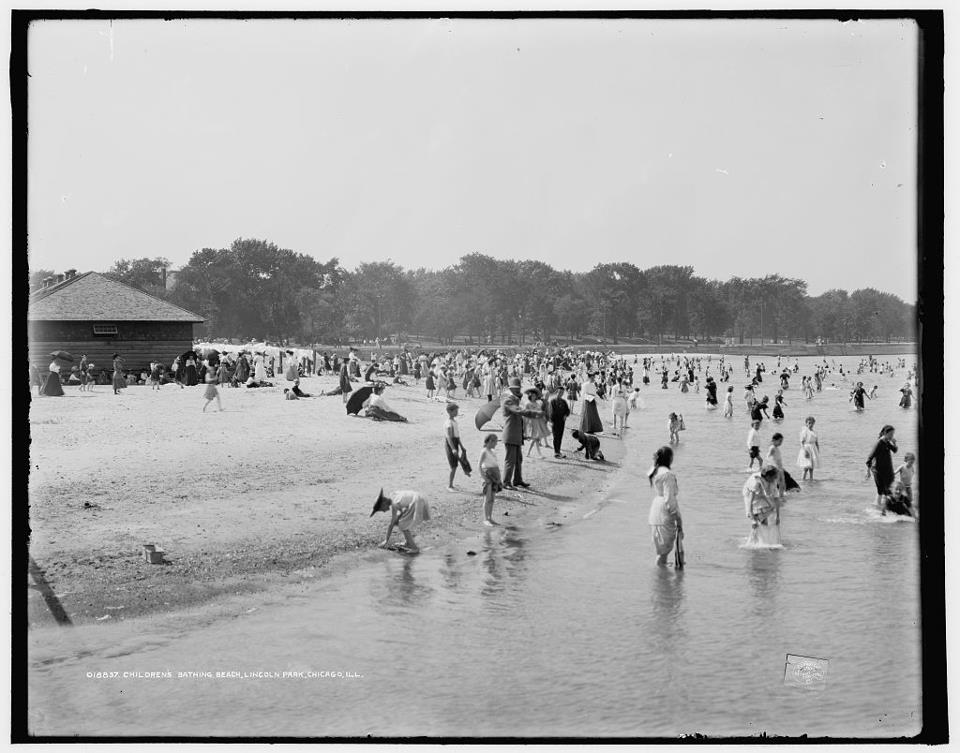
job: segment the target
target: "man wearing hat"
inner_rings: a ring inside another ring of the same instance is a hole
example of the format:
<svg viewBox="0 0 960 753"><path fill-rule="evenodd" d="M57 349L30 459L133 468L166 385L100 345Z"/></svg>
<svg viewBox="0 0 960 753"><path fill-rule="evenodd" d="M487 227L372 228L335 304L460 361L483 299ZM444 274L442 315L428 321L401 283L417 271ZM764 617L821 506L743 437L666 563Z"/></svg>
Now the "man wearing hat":
<svg viewBox="0 0 960 753"><path fill-rule="evenodd" d="M501 406L504 419L504 427L502 435L502 441L506 449L503 484L506 489L531 486L522 480L523 417L532 418L540 416L540 412L532 410L522 410L519 403L521 394L521 380L517 377L511 377L508 382L508 392L502 397Z"/></svg>

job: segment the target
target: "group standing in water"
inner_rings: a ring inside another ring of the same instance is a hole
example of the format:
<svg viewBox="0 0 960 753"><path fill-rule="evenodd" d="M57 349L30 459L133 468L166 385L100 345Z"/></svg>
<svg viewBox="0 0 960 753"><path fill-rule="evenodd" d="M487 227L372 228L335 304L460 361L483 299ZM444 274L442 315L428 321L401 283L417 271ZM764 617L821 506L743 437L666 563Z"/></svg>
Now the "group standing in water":
<svg viewBox="0 0 960 753"><path fill-rule="evenodd" d="M746 386L744 397L751 424L747 440L750 475L742 489L746 517L752 522L746 546L782 547L780 529L781 509L787 492L800 490L800 486L784 468L780 449L784 436L778 432L773 435L766 457L761 459L759 431L767 415L768 397L758 397L757 391L766 370L762 364L756 364L753 371L747 357L743 366L752 379ZM678 486L672 466L674 457L672 447L678 444L682 417L674 411L668 421L669 445L654 453L654 466L650 473L651 483L658 487L648 519L659 565L665 565L670 546L683 538L677 499ZM885 425L867 461L868 476L873 478L877 490L876 505L882 515L892 514L915 517L912 486L915 475L915 453L906 453L903 464L895 469L891 456L897 452L893 426ZM796 463L802 472L802 482L813 482L816 470L821 467L821 450L814 416L806 416L799 435L799 451ZM825 359L813 375L801 377L801 395L808 400L814 399L815 393L821 391L830 371L837 371L842 379L846 379L842 364L829 367ZM783 392L789 389L790 370L783 369L771 417L776 424L784 421L787 404ZM862 381L857 381L849 395L856 412L865 411L866 401L878 399L879 384L867 391ZM917 379L912 371L900 391L899 408L910 410L914 393L910 382ZM727 386L722 414L726 418L734 418L733 387ZM879 371L894 376L892 366L886 365ZM662 387L667 388L666 370L662 370ZM906 367L902 358L897 365ZM867 369L861 364L860 373Z"/></svg>

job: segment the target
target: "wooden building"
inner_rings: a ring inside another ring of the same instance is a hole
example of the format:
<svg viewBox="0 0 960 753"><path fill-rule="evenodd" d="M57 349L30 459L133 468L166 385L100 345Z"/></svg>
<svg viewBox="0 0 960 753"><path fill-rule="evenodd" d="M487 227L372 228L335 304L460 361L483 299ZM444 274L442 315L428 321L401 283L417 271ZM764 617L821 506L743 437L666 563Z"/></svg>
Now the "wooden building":
<svg viewBox="0 0 960 753"><path fill-rule="evenodd" d="M84 353L97 368L111 369L113 353L120 353L127 369L142 369L148 367L151 360L158 360L169 368L176 356L191 348L194 340L193 326L205 320L198 315L133 287L93 272L77 274L72 270L60 278L50 281L30 296L28 319L29 359L44 373L50 362L49 353L64 349L74 355L76 364Z"/></svg>

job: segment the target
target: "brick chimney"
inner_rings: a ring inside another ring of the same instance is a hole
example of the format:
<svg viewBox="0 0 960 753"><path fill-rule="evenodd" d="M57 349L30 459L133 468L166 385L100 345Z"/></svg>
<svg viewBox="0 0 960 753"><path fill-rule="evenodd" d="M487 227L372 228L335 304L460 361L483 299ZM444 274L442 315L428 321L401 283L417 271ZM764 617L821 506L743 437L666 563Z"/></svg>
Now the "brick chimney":
<svg viewBox="0 0 960 753"><path fill-rule="evenodd" d="M76 276L78 270L74 269L70 269L65 272L65 275L66 279L71 279Z"/></svg>

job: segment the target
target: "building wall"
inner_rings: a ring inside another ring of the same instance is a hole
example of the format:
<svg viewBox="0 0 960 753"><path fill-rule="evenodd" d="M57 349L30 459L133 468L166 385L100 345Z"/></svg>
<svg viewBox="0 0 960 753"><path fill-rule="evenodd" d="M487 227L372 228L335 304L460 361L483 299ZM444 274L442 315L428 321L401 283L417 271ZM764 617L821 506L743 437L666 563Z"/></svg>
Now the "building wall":
<svg viewBox="0 0 960 753"><path fill-rule="evenodd" d="M123 358L126 369L140 369L148 367L150 361L156 359L169 367L176 356L191 348L193 343L193 324L188 322L90 322L59 321L55 322L28 322L29 359L43 372L49 365L51 352L62 350L70 352L78 364L82 353L98 368L112 368L112 354L119 353ZM117 334L109 336L93 336L93 324L117 326Z"/></svg>

